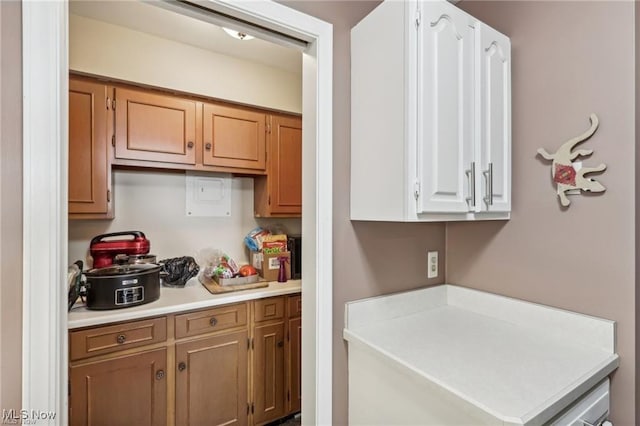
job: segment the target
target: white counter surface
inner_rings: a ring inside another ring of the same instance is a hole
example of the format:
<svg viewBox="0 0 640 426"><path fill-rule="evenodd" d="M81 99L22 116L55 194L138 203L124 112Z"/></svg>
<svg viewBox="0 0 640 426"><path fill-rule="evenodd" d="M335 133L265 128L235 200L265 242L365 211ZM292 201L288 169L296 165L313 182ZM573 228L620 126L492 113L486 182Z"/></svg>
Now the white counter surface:
<svg viewBox="0 0 640 426"><path fill-rule="evenodd" d="M161 297L156 301L138 306L109 310L88 310L84 306L74 305L68 316L68 329L72 329L130 320L179 312L268 297L296 293L301 291L301 280L290 280L286 283L272 282L266 287L249 290L244 290L220 294L211 294L195 277L187 282L184 288L161 287Z"/></svg>
<svg viewBox="0 0 640 426"><path fill-rule="evenodd" d="M615 353L615 322L449 285L435 287L348 303L346 308L344 336L350 345L373 352L410 371L474 408L484 417L491 417L503 424L541 424L549 420L570 403L612 372L618 365L618 357Z"/></svg>

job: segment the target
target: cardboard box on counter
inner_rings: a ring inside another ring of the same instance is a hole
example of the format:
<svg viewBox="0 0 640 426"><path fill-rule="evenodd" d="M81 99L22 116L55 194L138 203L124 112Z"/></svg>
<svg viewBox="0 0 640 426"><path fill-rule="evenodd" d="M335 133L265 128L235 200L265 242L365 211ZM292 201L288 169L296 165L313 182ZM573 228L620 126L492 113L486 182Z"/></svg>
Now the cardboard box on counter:
<svg viewBox="0 0 640 426"><path fill-rule="evenodd" d="M279 272L279 257L288 257L285 266L287 280L291 279L290 258L290 252L285 252L269 254L265 254L261 252L251 252L251 263L258 271L259 275L268 281L277 281Z"/></svg>

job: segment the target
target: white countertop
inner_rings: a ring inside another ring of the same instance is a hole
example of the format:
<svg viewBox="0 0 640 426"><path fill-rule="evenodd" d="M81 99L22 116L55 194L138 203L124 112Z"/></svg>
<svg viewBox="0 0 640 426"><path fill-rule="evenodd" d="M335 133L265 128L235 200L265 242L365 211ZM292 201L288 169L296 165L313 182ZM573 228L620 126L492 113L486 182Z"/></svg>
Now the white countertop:
<svg viewBox="0 0 640 426"><path fill-rule="evenodd" d="M212 294L194 277L188 281L184 288L161 287L161 297L156 301L137 306L110 310L88 310L83 306L76 304L68 314L68 329L72 329L130 320L179 312L268 297L296 293L301 291L301 280L290 280L285 283L269 282L268 287L249 290L244 290L220 294Z"/></svg>
<svg viewBox="0 0 640 426"><path fill-rule="evenodd" d="M346 307L344 337L349 343L365 347L412 371L483 412L507 424L542 424L557 414L571 401L583 394L618 367L618 357L615 353L615 322L449 285L435 287L348 303Z"/></svg>

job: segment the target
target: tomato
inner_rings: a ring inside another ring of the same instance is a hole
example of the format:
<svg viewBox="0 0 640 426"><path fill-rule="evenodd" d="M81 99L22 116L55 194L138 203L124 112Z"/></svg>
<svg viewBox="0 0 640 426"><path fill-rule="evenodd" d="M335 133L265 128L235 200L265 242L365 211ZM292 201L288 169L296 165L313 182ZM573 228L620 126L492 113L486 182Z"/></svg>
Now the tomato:
<svg viewBox="0 0 640 426"><path fill-rule="evenodd" d="M255 275L257 274L257 271L253 266L249 265L245 265L240 268L239 273L243 277Z"/></svg>

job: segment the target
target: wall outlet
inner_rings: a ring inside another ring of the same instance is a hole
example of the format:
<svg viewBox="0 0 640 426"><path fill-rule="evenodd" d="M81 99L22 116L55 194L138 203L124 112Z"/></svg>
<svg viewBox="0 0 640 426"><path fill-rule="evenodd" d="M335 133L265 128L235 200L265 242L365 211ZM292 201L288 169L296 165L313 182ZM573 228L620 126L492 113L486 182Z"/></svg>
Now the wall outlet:
<svg viewBox="0 0 640 426"><path fill-rule="evenodd" d="M436 278L438 275L438 252L436 251L430 251L427 253L428 257L428 271L427 278Z"/></svg>

